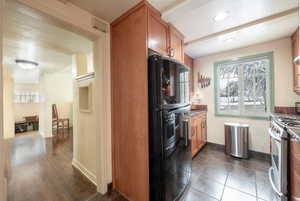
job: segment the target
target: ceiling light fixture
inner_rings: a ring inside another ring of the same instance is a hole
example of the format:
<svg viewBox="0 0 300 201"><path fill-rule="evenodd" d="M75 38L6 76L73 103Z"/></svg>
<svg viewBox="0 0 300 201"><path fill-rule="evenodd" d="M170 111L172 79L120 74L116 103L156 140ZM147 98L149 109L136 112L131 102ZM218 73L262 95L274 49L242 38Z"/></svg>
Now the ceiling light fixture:
<svg viewBox="0 0 300 201"><path fill-rule="evenodd" d="M229 38L225 40L226 43L230 43L234 41L234 38Z"/></svg>
<svg viewBox="0 0 300 201"><path fill-rule="evenodd" d="M18 59L14 61L17 62L15 63L23 69L26 70L32 70L38 67L39 64L36 62L31 61L27 60L22 60Z"/></svg>
<svg viewBox="0 0 300 201"><path fill-rule="evenodd" d="M217 14L214 18L215 21L217 22L222 21L227 18L229 14L227 13L229 12L221 12Z"/></svg>

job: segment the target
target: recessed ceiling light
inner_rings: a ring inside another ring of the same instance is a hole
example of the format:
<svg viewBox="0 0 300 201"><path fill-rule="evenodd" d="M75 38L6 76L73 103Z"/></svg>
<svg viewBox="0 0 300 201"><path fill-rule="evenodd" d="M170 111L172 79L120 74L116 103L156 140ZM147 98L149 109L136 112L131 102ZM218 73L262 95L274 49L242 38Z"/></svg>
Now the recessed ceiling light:
<svg viewBox="0 0 300 201"><path fill-rule="evenodd" d="M234 38L229 38L224 41L227 43L229 43L234 41Z"/></svg>
<svg viewBox="0 0 300 201"><path fill-rule="evenodd" d="M229 12L221 12L217 14L214 18L215 21L218 22L223 20L227 18L229 14L227 13Z"/></svg>
<svg viewBox="0 0 300 201"><path fill-rule="evenodd" d="M36 62L31 61L27 60L24 60L18 59L14 61L17 62L15 63L23 69L26 70L32 70L38 67L39 64Z"/></svg>

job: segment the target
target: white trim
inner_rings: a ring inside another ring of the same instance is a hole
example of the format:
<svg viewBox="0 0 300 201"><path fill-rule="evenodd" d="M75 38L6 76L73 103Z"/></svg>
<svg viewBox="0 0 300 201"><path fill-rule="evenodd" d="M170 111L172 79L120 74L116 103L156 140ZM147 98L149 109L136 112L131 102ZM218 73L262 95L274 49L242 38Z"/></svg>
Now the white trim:
<svg viewBox="0 0 300 201"><path fill-rule="evenodd" d="M3 51L2 53L3 47L3 22L4 16L3 18L5 0L0 0L0 98L1 96L0 103L0 120L1 118L0 125L0 201L6 201L7 199L7 184L4 172L5 170L5 160L6 156L5 155L6 151L4 145L4 140L3 131L4 133L3 126L3 78L2 74L3 68L2 64L3 65L2 59Z"/></svg>
<svg viewBox="0 0 300 201"><path fill-rule="evenodd" d="M75 159L73 159L72 162L72 166L82 173L85 177L91 181L96 187L97 185L96 181L97 181L96 175L91 172L78 161Z"/></svg>

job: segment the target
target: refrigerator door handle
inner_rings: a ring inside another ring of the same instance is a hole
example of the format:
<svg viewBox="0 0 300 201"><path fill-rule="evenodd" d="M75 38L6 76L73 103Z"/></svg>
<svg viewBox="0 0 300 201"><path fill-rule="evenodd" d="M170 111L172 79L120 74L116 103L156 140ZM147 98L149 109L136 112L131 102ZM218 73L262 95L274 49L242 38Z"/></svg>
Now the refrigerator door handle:
<svg viewBox="0 0 300 201"><path fill-rule="evenodd" d="M188 147L189 145L189 140L190 128L189 130L190 124L190 120L187 118L183 120L184 134L185 142L185 146Z"/></svg>

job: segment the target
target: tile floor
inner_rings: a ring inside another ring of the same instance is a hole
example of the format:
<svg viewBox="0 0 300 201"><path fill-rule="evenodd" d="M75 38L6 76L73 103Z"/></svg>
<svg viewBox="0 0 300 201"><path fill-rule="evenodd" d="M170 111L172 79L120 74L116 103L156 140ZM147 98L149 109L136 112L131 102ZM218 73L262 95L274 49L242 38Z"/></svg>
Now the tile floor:
<svg viewBox="0 0 300 201"><path fill-rule="evenodd" d="M225 155L223 151L218 149L211 145L207 145L193 160L193 170L191 179L191 183L183 200L186 201L257 201L272 201L274 196L268 180L268 171L270 164L267 160L253 158L246 160L236 159L230 156Z"/></svg>
<svg viewBox="0 0 300 201"><path fill-rule="evenodd" d="M207 145L193 160L193 172L191 178L191 182L185 194L180 201L273 201L272 198L273 194L268 179L268 171L270 164L267 160L252 158L248 160L244 160L236 159L230 156L225 155L223 151L211 145ZM116 193L112 191L112 196L108 195L104 196L98 195L88 201L127 201Z"/></svg>

